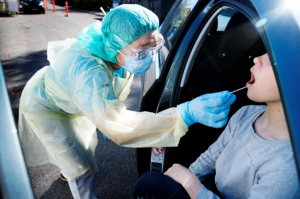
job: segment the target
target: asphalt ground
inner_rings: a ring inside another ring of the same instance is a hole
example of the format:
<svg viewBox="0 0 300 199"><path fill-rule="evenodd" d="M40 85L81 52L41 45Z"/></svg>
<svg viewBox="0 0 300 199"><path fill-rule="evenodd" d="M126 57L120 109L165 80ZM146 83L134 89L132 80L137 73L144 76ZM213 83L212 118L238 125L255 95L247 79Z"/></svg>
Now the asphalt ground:
<svg viewBox="0 0 300 199"><path fill-rule="evenodd" d="M36 13L28 14L24 14L20 10L20 14L14 17L0 17L0 56L12 105L13 114L17 126L18 118L19 98L23 88L28 80L33 76L36 71L50 64L47 60L47 45L49 41L62 40L69 38L75 37L83 28L97 20L101 20L103 15L99 14L93 14L78 10L69 9L69 17L65 17L65 8L60 6L56 6L56 12L52 12L52 5L48 2L48 9L44 15ZM95 157L100 171L97 175L96 186L96 195L98 199L105 198L131 198L134 185L138 177L136 162L136 150L134 149L120 147L112 142L103 139L101 132L98 131L98 136L99 142L96 151ZM36 198L52 199L59 198L68 199L72 197L68 184L59 178L59 168L50 164L28 168L29 175ZM131 92L125 103L127 109L137 111L138 109L140 93L140 76L135 76L131 88Z"/></svg>

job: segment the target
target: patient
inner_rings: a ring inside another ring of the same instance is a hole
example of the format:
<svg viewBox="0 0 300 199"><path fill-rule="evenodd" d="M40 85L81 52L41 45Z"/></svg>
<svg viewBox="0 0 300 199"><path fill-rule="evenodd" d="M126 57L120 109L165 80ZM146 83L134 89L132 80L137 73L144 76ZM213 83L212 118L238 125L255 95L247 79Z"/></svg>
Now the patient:
<svg viewBox="0 0 300 199"><path fill-rule="evenodd" d="M300 198L299 182L289 134L279 93L276 81L268 53L254 59L254 66L250 69L251 79L247 82L248 88L248 98L256 102L266 102L267 106L247 106L243 107L232 116L226 128L215 143L212 144L188 169L176 163L163 174L156 172L150 172L146 173L139 178L134 189L134 198L155 199L195 198L200 199L217 199L219 197L205 187L201 182L207 178L207 176L215 173L215 180L218 190L224 198L233 199L257 198L258 199L285 199Z"/></svg>

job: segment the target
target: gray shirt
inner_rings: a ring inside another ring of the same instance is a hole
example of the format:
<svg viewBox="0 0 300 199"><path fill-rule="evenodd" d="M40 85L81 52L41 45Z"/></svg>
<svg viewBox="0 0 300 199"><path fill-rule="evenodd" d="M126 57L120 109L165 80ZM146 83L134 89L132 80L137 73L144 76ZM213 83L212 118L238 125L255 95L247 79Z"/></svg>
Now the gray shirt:
<svg viewBox="0 0 300 199"><path fill-rule="evenodd" d="M216 173L215 179L217 188L225 199L244 199L248 198L255 199L293 199L300 198L299 181L290 140L267 140L262 138L254 132L253 125L254 121L266 110L266 106L247 106L242 108L235 114L231 118L226 128L215 143L214 143L188 168L202 181L210 174ZM203 185L197 195L196 199L217 199L218 197L208 190Z"/></svg>

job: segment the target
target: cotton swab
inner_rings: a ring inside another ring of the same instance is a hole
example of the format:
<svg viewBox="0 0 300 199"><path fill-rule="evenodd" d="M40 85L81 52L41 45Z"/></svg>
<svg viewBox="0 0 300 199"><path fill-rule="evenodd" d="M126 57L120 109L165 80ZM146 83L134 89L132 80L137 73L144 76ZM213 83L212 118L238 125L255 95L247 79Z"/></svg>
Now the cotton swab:
<svg viewBox="0 0 300 199"><path fill-rule="evenodd" d="M251 85L247 86L246 86L233 91L230 93L234 93L241 90L246 88L250 86Z"/></svg>

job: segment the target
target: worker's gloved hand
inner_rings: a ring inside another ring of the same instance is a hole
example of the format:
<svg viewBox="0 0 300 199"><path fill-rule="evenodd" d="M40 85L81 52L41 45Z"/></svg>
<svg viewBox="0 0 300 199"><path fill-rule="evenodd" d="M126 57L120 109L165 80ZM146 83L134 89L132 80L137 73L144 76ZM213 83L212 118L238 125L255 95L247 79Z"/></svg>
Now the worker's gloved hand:
<svg viewBox="0 0 300 199"><path fill-rule="evenodd" d="M106 140L110 140L107 136L103 134L103 138Z"/></svg>
<svg viewBox="0 0 300 199"><path fill-rule="evenodd" d="M191 101L186 102L177 106L177 109L183 120L188 126L190 126L195 123L200 123L204 125L216 128L220 128L226 125L228 118L230 107L236 99L235 95L228 91L221 92L203 95L196 98Z"/></svg>

